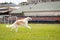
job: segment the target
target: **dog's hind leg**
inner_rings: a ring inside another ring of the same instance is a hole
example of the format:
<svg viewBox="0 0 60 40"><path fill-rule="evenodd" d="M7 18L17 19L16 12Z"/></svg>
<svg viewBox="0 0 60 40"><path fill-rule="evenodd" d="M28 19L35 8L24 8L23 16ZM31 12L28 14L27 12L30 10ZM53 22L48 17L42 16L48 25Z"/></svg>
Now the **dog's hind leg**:
<svg viewBox="0 0 60 40"><path fill-rule="evenodd" d="M18 28L17 26L15 31L18 32Z"/></svg>
<svg viewBox="0 0 60 40"><path fill-rule="evenodd" d="M11 30L12 32L14 28L11 28Z"/></svg>

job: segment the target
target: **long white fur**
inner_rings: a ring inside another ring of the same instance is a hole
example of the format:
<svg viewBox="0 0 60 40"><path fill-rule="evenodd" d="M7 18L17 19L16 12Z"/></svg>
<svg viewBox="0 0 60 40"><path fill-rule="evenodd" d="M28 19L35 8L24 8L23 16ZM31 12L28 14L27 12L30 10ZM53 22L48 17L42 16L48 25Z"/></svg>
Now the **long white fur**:
<svg viewBox="0 0 60 40"><path fill-rule="evenodd" d="M10 25L6 25L6 27L10 27L12 32L15 27L17 33L18 29L19 24L18 26L16 23L16 22L23 21L25 23L20 23L20 25L22 25L27 28L31 29L30 25L29 27L28 25L28 21L33 19L29 17L26 18L22 19L24 20L18 20L14 22L14 23Z"/></svg>

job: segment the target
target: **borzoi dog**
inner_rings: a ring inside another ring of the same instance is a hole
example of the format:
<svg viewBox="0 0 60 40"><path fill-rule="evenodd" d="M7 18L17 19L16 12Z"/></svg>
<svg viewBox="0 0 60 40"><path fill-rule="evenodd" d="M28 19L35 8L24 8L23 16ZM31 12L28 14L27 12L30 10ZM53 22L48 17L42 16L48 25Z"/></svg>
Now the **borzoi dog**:
<svg viewBox="0 0 60 40"><path fill-rule="evenodd" d="M28 25L28 21L33 19L29 17L26 18L17 20L13 23L14 24L8 25L5 27L10 27L11 28L11 32L15 27L17 33L18 30L18 26L21 25L22 25L27 28L31 29L30 25L29 27Z"/></svg>

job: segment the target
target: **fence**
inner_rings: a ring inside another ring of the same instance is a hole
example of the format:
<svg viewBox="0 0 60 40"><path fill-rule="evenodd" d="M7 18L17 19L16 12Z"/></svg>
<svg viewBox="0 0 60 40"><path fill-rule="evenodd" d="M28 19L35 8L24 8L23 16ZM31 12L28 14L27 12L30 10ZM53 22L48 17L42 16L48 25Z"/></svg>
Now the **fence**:
<svg viewBox="0 0 60 40"><path fill-rule="evenodd" d="M17 18L16 16L2 16L4 17L0 16L0 23L7 24L11 24L18 19ZM15 20L12 20L13 19Z"/></svg>
<svg viewBox="0 0 60 40"><path fill-rule="evenodd" d="M29 23L60 23L60 17L32 17L32 21L29 21ZM24 18L26 17L22 17L12 16L3 16L5 17L0 17L0 23L8 24L12 24L14 22L18 19L20 18Z"/></svg>

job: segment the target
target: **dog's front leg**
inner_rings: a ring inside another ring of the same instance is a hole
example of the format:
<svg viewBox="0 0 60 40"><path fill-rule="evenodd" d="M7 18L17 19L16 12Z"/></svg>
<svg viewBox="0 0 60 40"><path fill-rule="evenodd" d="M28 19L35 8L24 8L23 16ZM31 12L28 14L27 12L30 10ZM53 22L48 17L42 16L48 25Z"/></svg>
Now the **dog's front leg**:
<svg viewBox="0 0 60 40"><path fill-rule="evenodd" d="M27 25L25 25L25 27L31 29L31 27Z"/></svg>
<svg viewBox="0 0 60 40"><path fill-rule="evenodd" d="M30 25L29 27L28 25L27 28L31 29Z"/></svg>

